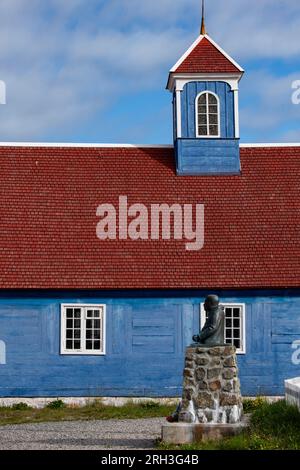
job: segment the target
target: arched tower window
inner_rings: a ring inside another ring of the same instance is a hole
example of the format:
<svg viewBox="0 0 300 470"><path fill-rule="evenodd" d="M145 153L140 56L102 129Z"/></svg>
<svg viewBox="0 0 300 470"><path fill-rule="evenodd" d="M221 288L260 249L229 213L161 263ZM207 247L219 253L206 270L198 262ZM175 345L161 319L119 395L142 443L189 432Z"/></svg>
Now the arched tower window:
<svg viewBox="0 0 300 470"><path fill-rule="evenodd" d="M218 96L211 92L206 91L199 94L196 99L196 136L204 138L216 138L220 137L220 104Z"/></svg>

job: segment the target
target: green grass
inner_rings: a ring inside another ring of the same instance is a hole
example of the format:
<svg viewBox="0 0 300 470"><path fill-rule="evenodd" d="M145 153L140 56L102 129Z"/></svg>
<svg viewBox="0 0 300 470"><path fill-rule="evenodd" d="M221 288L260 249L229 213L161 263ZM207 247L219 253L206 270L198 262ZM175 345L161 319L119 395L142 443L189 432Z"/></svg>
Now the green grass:
<svg viewBox="0 0 300 470"><path fill-rule="evenodd" d="M22 403L9 407L0 407L0 426L14 424L48 422L63 421L90 420L127 419L135 419L159 417L163 417L171 414L174 410L174 406L160 405L155 402L146 402L142 404L137 404L129 403L121 407L107 406L98 401L83 407L67 406L56 400L43 409L37 409L31 408Z"/></svg>
<svg viewBox="0 0 300 470"><path fill-rule="evenodd" d="M287 405L285 401L279 401L270 405L264 400L260 398L251 403L245 402L245 408L247 412L252 411L250 428L243 433L237 436L216 442L211 442L180 446L168 445L162 443L158 443L158 448L163 449L198 450L300 450L300 412L296 407Z"/></svg>

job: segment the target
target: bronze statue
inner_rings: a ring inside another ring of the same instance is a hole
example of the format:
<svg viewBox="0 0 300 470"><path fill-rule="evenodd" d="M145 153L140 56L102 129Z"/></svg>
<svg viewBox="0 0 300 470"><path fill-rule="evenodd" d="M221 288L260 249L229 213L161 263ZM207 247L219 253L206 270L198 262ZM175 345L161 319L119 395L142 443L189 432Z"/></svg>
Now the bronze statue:
<svg viewBox="0 0 300 470"><path fill-rule="evenodd" d="M224 333L225 335L224 324L225 320L224 307L219 304L219 300L218 296L214 295L208 295L205 301L204 308L207 314L207 319L205 324L202 330L199 335L194 335L192 340L196 343L207 346L224 346L225 342Z"/></svg>

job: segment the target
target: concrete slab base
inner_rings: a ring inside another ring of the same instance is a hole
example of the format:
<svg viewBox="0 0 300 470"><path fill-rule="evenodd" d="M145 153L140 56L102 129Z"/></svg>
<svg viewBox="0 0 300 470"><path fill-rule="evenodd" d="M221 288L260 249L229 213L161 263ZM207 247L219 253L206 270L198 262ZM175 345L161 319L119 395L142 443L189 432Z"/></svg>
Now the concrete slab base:
<svg viewBox="0 0 300 470"><path fill-rule="evenodd" d="M189 444L197 442L202 442L222 439L222 438L234 436L239 434L249 426L249 419L246 415L241 422L236 424L201 424L179 423L168 423L162 426L162 441L169 444L175 444L179 445L184 444Z"/></svg>

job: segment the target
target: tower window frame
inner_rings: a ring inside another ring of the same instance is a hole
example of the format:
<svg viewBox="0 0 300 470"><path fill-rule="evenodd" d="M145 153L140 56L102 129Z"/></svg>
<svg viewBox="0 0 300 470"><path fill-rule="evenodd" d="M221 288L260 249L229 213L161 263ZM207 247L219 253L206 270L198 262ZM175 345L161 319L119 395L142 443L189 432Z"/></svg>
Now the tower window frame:
<svg viewBox="0 0 300 470"><path fill-rule="evenodd" d="M220 114L220 99L213 91L205 90L197 95L195 101L196 128L196 137L206 139L215 139L221 137ZM201 134L201 127L204 131L206 128L206 134ZM211 96L217 101L210 102L210 96ZM213 128L217 127L217 133L213 133ZM204 103L200 103L201 97L203 102ZM204 115L205 119L201 119ZM205 100L202 99L205 97Z"/></svg>

